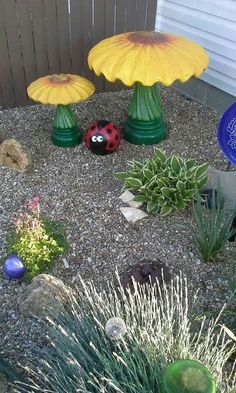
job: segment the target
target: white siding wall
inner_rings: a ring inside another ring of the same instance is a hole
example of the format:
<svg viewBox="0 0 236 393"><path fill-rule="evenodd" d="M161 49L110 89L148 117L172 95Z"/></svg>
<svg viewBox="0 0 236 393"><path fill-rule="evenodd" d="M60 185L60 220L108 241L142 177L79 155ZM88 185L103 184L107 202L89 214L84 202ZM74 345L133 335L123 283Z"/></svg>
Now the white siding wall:
<svg viewBox="0 0 236 393"><path fill-rule="evenodd" d="M156 23L156 30L170 32L185 36L196 41L206 49L210 58L210 62L207 71L199 78L236 97L236 0L158 0L157 16Z"/></svg>

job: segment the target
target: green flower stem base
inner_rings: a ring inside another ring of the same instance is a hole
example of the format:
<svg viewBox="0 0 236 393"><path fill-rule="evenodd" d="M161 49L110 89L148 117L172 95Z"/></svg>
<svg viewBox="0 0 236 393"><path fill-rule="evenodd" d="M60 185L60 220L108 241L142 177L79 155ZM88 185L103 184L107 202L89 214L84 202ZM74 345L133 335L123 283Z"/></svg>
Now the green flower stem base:
<svg viewBox="0 0 236 393"><path fill-rule="evenodd" d="M123 131L125 140L137 145L144 144L148 145L157 143L166 138L166 132L162 114L162 109L158 89L156 84L150 87L137 83L135 89L134 95L129 106L127 123L125 125Z"/></svg>
<svg viewBox="0 0 236 393"><path fill-rule="evenodd" d="M76 118L69 105L58 105L57 108L55 118L53 131L52 138L53 144L60 147L71 147L76 145L80 143L82 139L82 134L78 127Z"/></svg>

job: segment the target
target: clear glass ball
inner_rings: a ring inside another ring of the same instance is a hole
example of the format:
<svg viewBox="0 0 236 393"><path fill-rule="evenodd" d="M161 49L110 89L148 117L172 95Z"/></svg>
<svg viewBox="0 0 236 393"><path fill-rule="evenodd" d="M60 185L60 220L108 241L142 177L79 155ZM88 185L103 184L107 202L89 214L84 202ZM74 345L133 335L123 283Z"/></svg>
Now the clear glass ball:
<svg viewBox="0 0 236 393"><path fill-rule="evenodd" d="M125 322L120 318L118 317L113 317L108 320L105 326L105 332L108 337L113 340L118 340L122 338L126 332L127 330Z"/></svg>

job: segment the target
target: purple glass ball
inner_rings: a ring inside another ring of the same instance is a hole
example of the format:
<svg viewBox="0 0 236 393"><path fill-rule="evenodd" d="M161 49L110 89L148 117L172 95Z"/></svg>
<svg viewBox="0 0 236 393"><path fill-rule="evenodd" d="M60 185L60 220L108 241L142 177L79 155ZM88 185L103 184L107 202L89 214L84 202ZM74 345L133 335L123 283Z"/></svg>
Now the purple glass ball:
<svg viewBox="0 0 236 393"><path fill-rule="evenodd" d="M6 275L9 279L21 279L24 275L26 271L26 267L23 265L22 261L17 255L13 254L7 258L3 266L3 270Z"/></svg>

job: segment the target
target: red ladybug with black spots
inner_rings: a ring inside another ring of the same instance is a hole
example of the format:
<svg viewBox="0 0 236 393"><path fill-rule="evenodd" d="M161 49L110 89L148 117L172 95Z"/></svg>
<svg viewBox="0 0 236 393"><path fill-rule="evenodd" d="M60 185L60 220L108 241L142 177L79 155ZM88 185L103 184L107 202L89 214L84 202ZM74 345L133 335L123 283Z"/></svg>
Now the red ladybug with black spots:
<svg viewBox="0 0 236 393"><path fill-rule="evenodd" d="M90 128L86 131L85 138L85 143L88 148L93 153L99 155L103 155L110 154L117 150L121 140L121 131L112 123L106 120L100 120L93 123Z"/></svg>

